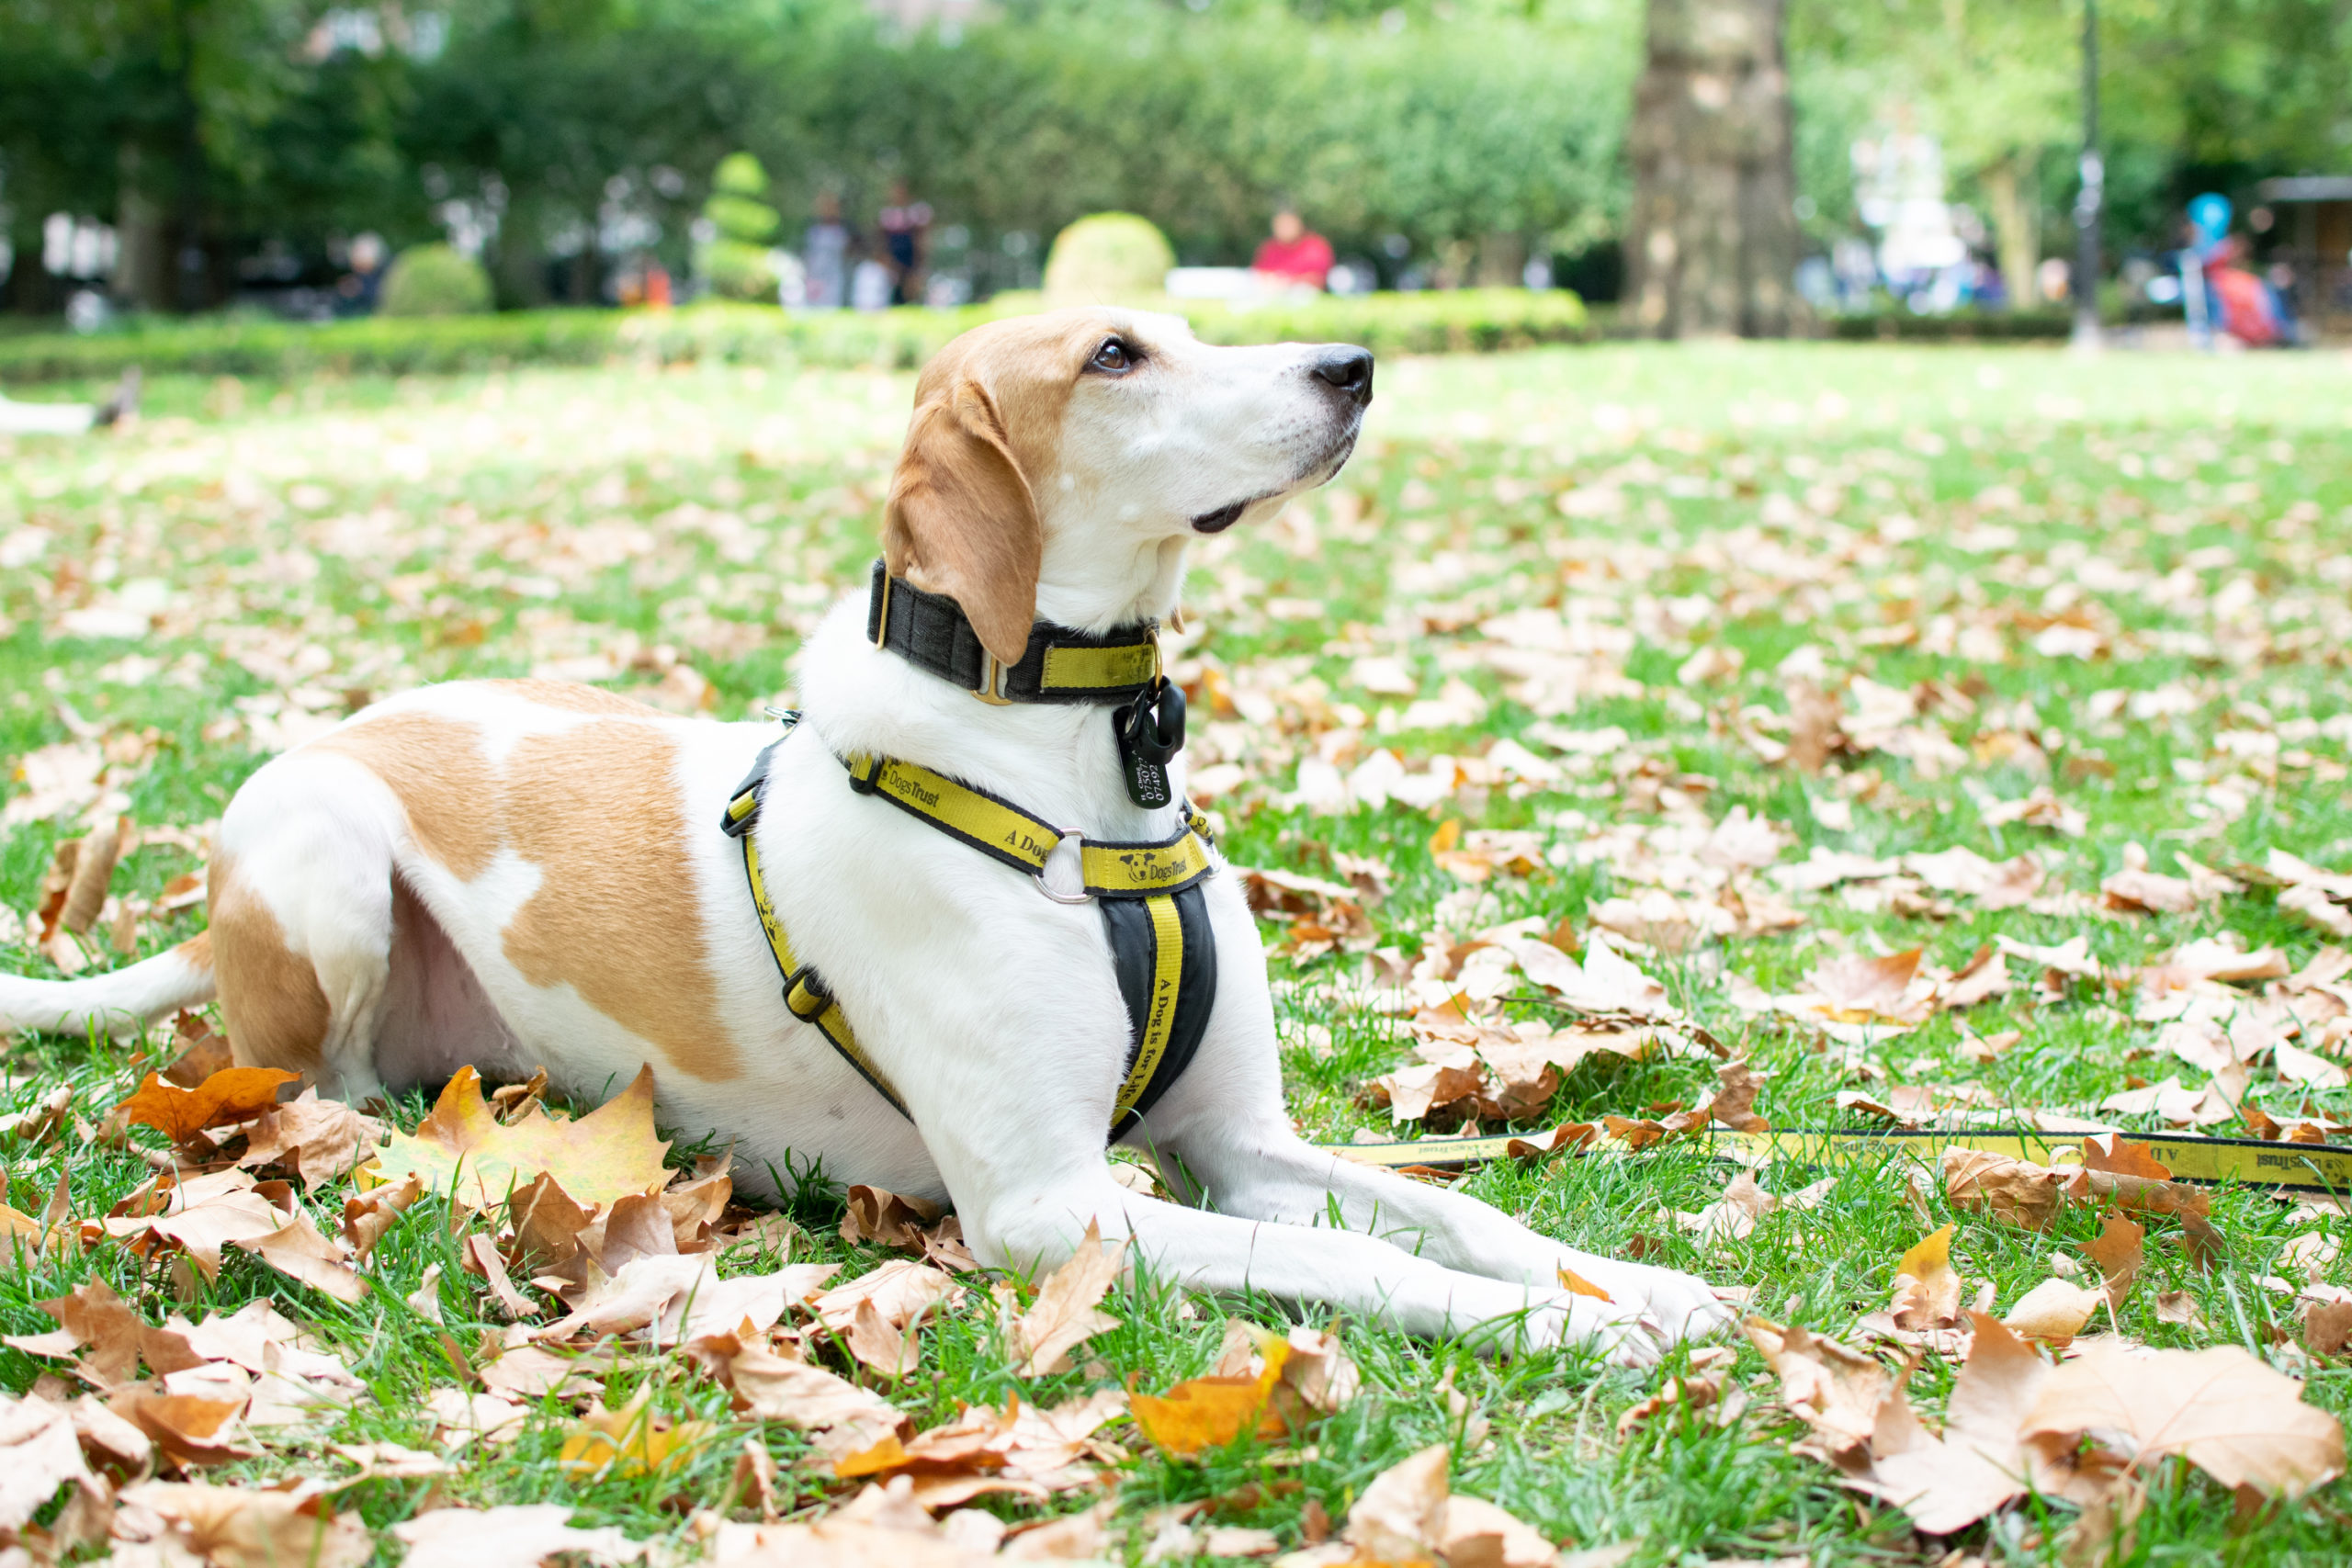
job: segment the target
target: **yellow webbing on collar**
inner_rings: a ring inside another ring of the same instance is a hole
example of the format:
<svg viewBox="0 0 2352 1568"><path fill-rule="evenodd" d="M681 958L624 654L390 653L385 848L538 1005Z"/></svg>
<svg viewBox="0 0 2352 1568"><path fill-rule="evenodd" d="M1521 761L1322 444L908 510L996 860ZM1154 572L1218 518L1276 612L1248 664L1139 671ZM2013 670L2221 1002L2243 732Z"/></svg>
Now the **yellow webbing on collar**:
<svg viewBox="0 0 2352 1568"><path fill-rule="evenodd" d="M1159 658L1156 641L1114 647L1075 647L1055 644L1045 649L1040 685L1044 692L1113 690L1134 686L1150 681L1159 672Z"/></svg>
<svg viewBox="0 0 2352 1568"><path fill-rule="evenodd" d="M1018 870L1038 874L1061 841L1064 834L1044 819L1008 801L917 763L864 753L853 753L842 759L855 787L879 795L966 843ZM1080 863L1088 896L1133 897L1177 891L1202 880L1213 868L1204 834L1205 819L1188 806L1182 824L1170 839L1151 844L1080 840Z"/></svg>

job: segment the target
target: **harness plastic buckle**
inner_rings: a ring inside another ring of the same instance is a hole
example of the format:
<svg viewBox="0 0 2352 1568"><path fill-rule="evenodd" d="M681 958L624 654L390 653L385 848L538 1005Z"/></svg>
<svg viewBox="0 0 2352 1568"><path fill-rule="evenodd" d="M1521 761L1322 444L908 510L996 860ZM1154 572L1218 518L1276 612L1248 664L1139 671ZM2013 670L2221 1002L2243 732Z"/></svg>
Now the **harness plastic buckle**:
<svg viewBox="0 0 2352 1568"><path fill-rule="evenodd" d="M804 1021L813 1022L831 1007L833 998L814 977L808 965L803 964L787 976L784 985L784 1000L788 1011Z"/></svg>
<svg viewBox="0 0 2352 1568"><path fill-rule="evenodd" d="M1055 903L1068 905L1082 905L1091 901L1093 895L1084 889L1083 836L1079 831L1062 831L1059 842L1073 845L1079 860L1081 889L1077 895L1066 895L1056 891L1046 883L1044 865L1033 874L1033 879L1039 891Z"/></svg>
<svg viewBox="0 0 2352 1568"><path fill-rule="evenodd" d="M878 793L877 779L881 765L880 758L854 754L848 760L847 779L854 792L869 795Z"/></svg>

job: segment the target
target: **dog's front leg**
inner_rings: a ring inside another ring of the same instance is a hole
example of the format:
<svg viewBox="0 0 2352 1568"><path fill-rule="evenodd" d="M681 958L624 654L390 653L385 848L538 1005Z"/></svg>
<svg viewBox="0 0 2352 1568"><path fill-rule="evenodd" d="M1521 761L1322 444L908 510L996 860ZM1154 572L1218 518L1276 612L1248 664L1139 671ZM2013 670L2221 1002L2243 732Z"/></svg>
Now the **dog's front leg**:
<svg viewBox="0 0 2352 1568"><path fill-rule="evenodd" d="M1352 1231L1259 1222L1192 1209L1134 1193L1112 1181L1106 1168L1095 1178L994 1194L979 1204L958 1201L967 1238L983 1263L1036 1273L1067 1259L1091 1221L1105 1238L1132 1237L1136 1258L1160 1277L1197 1291L1259 1292L1289 1301L1328 1303L1351 1314L1426 1337L1466 1337L1491 1352L1583 1344L1625 1365L1655 1361L1659 1341L1636 1313L1591 1299L1455 1270Z"/></svg>
<svg viewBox="0 0 2352 1568"><path fill-rule="evenodd" d="M1455 1270L1539 1289L1556 1288L1563 1269L1602 1289L1617 1303L1644 1311L1660 1330L1677 1338L1710 1332L1730 1322L1734 1314L1700 1279L1680 1272L1585 1253L1542 1235L1479 1200L1346 1159L1297 1139L1286 1127L1231 1122L1187 1127L1174 1166L1202 1188L1201 1195L1225 1212L1296 1224L1330 1224L1332 1201L1337 1199L1340 1223Z"/></svg>

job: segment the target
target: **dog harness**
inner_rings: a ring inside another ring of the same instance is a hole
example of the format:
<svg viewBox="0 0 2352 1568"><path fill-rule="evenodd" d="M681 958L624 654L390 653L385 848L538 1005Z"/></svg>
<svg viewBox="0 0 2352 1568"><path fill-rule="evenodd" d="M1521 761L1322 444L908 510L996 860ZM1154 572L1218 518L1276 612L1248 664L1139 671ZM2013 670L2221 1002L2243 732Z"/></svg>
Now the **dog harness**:
<svg viewBox="0 0 2352 1568"><path fill-rule="evenodd" d="M1216 951L1202 886L1214 871L1207 822L1186 802L1175 833L1154 842L1105 841L1057 828L1015 803L916 762L874 754L839 756L852 790L889 803L1033 881L1044 897L1066 904L1096 903L1111 946L1114 975L1129 1021L1130 1039L1107 1136L1114 1142L1135 1126L1184 1071L1205 1032L1216 986ZM891 578L877 561L868 626L876 642L989 702L1133 703L1158 683L1156 628L1148 625L1099 637L1040 622L1021 661L1008 666L987 657L955 602ZM850 1021L815 970L797 957L775 908L759 857L755 829L775 752L794 734L799 715L786 714L785 733L764 748L724 809L721 829L740 842L750 893L781 978L786 1010L811 1025L902 1115L910 1114L899 1094L859 1044ZM1063 895L1047 886L1043 868L1066 840L1077 846L1083 890Z"/></svg>

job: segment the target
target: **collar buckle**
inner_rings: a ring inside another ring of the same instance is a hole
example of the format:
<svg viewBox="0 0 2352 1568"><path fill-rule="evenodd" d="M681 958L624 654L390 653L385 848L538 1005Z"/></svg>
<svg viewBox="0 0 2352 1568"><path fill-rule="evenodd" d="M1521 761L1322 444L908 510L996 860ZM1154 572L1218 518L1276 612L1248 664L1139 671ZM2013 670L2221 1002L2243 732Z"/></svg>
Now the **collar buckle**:
<svg viewBox="0 0 2352 1568"><path fill-rule="evenodd" d="M982 651L981 684L972 690L972 694L978 700L990 705L1012 705L1012 699L1003 694L1003 684L1006 667L992 654Z"/></svg>

